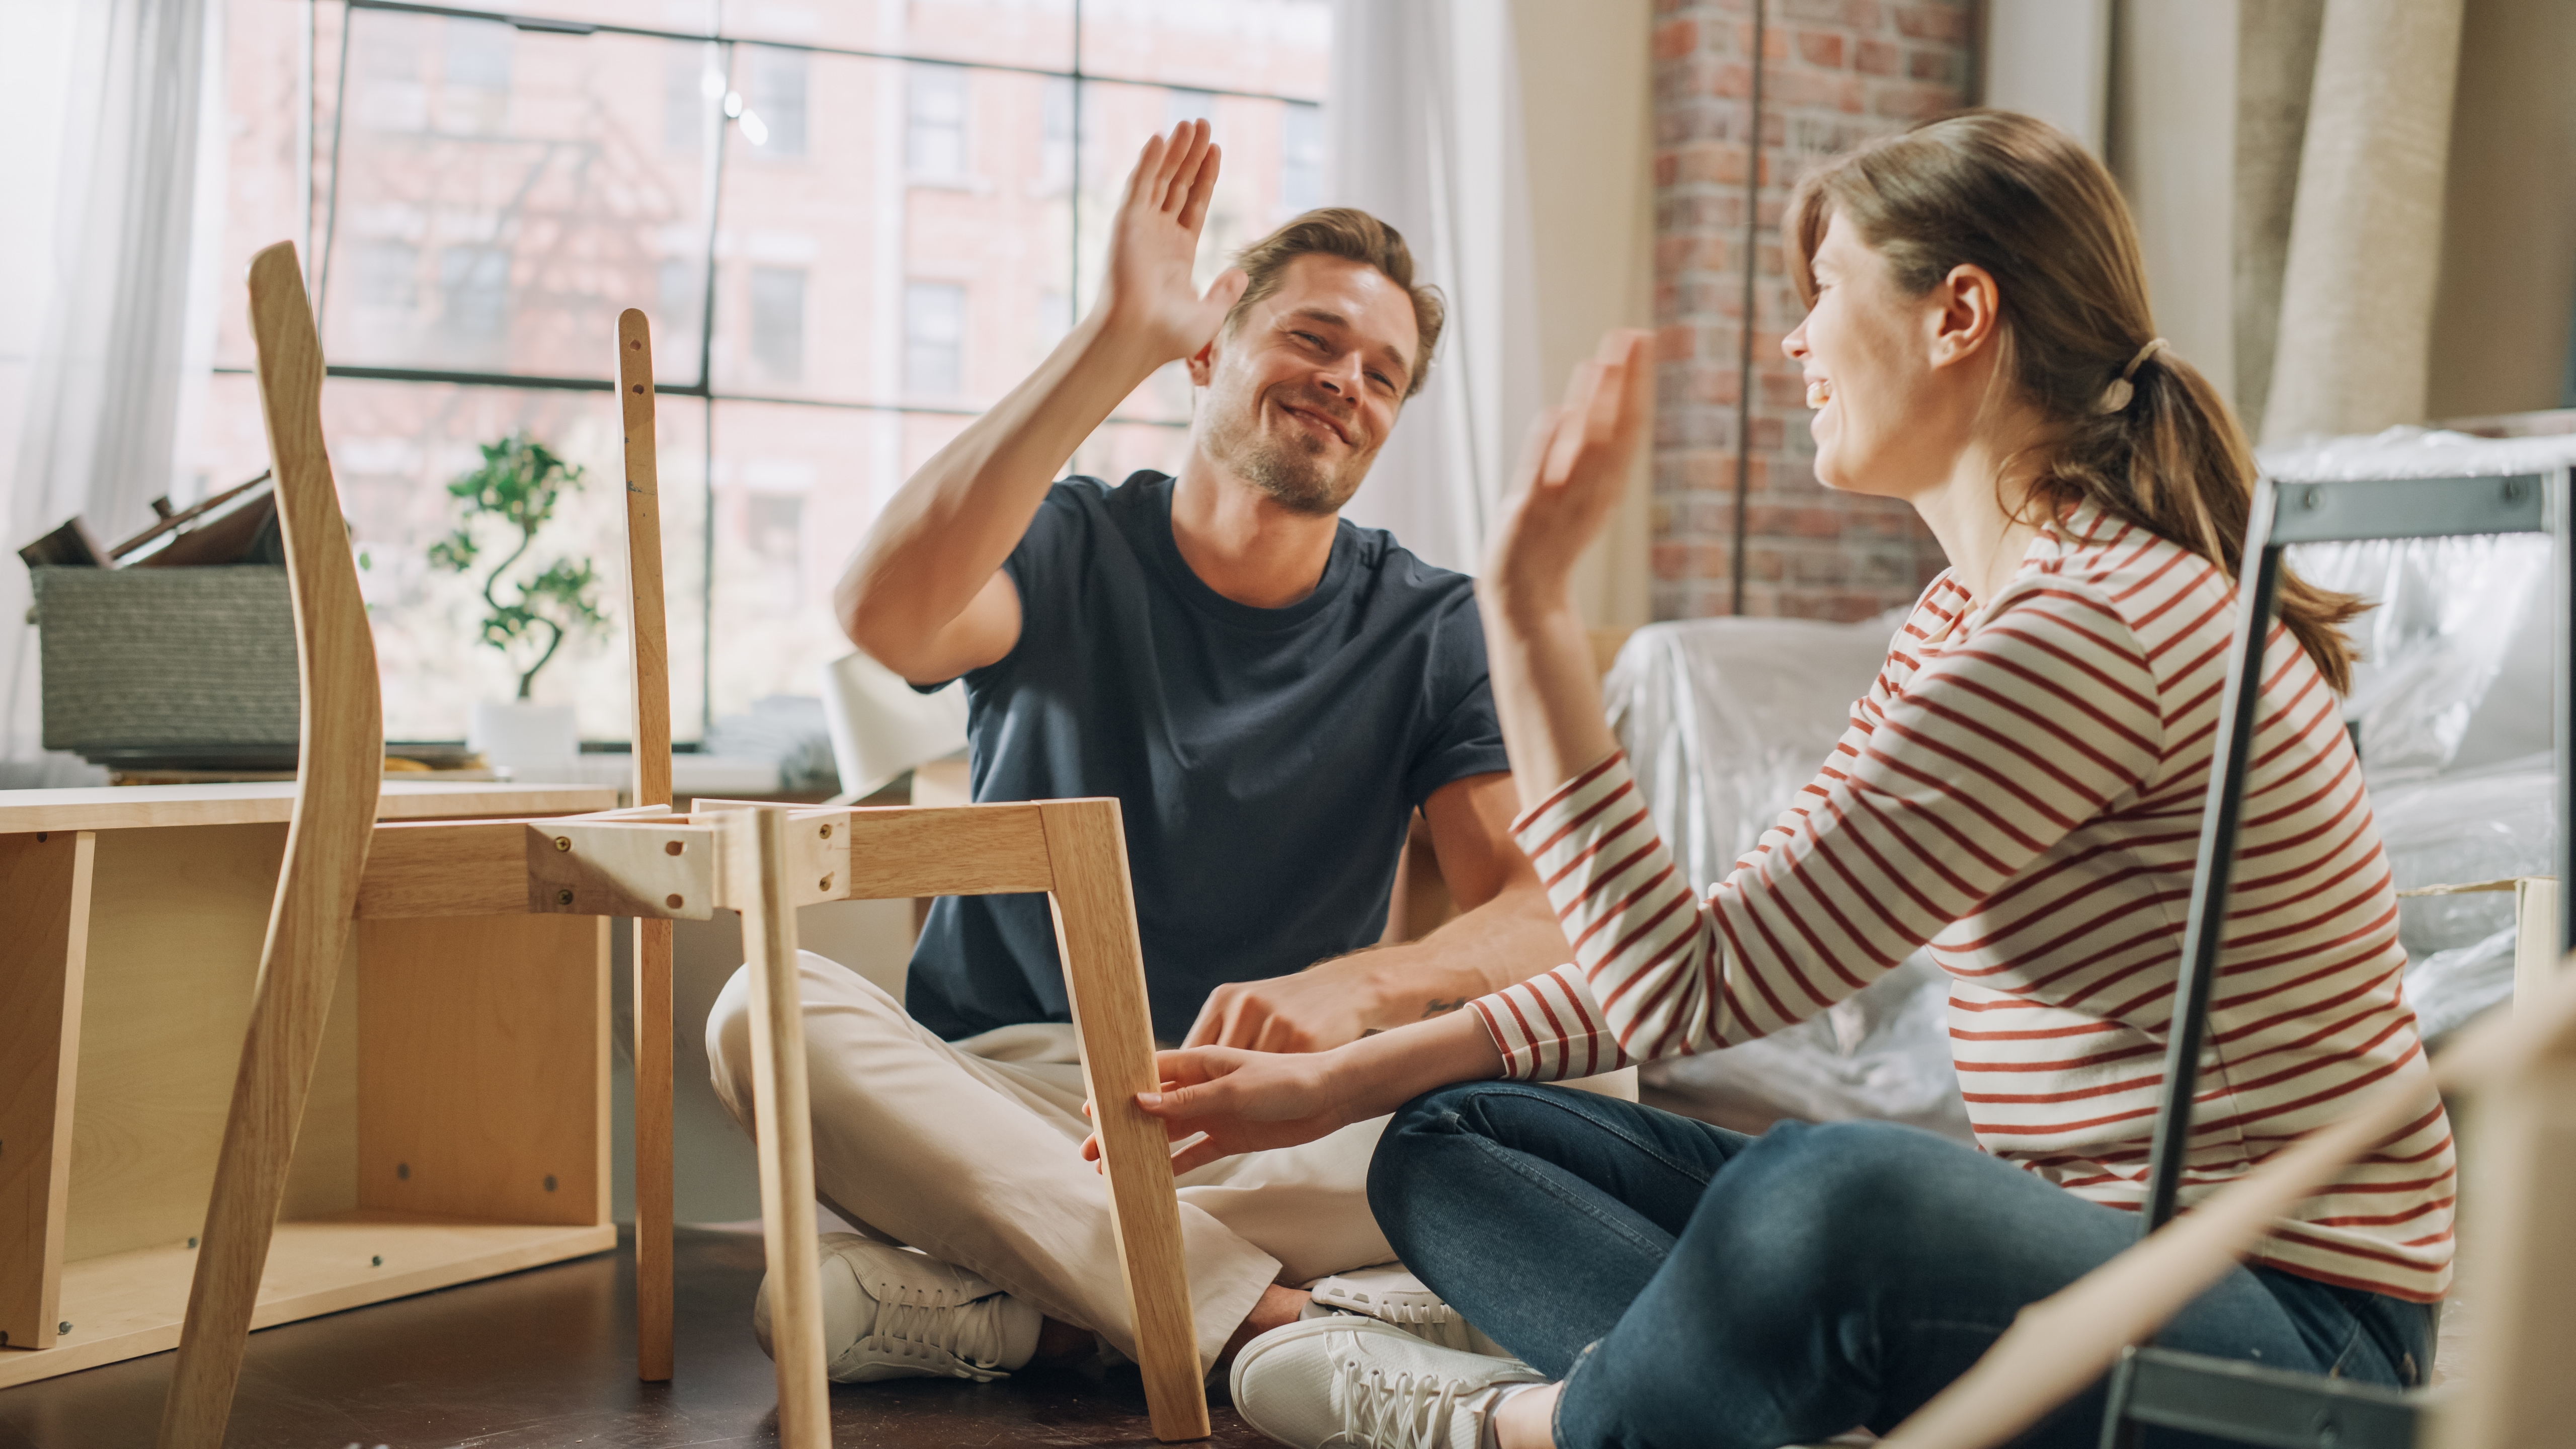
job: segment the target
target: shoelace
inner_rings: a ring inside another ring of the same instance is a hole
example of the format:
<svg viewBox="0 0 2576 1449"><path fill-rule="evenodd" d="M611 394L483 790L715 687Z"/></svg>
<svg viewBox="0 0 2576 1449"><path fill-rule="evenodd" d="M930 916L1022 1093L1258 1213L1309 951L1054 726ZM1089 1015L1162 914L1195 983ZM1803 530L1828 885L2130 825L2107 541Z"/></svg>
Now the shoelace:
<svg viewBox="0 0 2576 1449"><path fill-rule="evenodd" d="M998 1313L972 1311L980 1300L951 1301L952 1294L946 1289L912 1290L913 1297L928 1299L924 1302L903 1302L904 1290L891 1281L870 1285L878 1308L867 1336L935 1348L983 1369L997 1368L1001 1356L998 1342Z"/></svg>
<svg viewBox="0 0 2576 1449"><path fill-rule="evenodd" d="M1342 1425L1336 1435L1324 1443L1347 1445L1354 1449L1444 1449L1461 1390L1456 1382L1437 1375L1404 1373L1390 1385L1383 1370L1363 1370L1358 1359L1346 1359L1342 1365Z"/></svg>

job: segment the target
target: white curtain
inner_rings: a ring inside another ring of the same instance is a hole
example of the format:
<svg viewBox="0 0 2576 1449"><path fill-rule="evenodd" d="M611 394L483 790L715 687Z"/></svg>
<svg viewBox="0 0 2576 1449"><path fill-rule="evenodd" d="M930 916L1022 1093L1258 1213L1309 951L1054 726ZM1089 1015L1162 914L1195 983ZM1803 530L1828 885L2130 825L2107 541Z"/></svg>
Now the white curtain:
<svg viewBox="0 0 2576 1449"><path fill-rule="evenodd" d="M1425 389L1411 400L1346 515L1356 523L1388 529L1412 551L1440 567L1475 572L1511 478L1525 429L1541 400L1534 258L1510 7L1483 0L1336 0L1328 129L1332 150L1332 200L1374 213L1403 233L1416 259L1417 279L1440 285L1450 304L1449 321Z"/></svg>
<svg viewBox="0 0 2576 1449"><path fill-rule="evenodd" d="M149 500L174 491L176 443L212 360L214 245L221 214L222 85L219 0L60 0L76 14L66 49L58 178L53 195L15 198L35 226L51 225L50 266L11 284L10 308L42 317L28 364L7 511L11 551L79 514L104 545L138 529L151 519ZM0 716L0 784L54 783L71 766L39 759L40 720L35 631L23 623L31 595L25 569L13 559L0 562L0 660L6 666L5 716ZM60 19L61 9L21 2L12 9L32 19Z"/></svg>

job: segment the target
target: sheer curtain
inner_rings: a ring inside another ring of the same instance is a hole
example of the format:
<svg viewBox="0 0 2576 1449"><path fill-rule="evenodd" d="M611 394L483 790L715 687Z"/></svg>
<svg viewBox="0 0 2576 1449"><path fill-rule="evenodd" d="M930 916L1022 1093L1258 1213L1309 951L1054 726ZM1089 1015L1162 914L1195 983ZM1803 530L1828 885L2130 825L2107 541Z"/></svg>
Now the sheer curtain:
<svg viewBox="0 0 2576 1449"><path fill-rule="evenodd" d="M54 194L14 198L28 226L51 228L50 265L9 281L9 306L22 318L42 316L28 360L6 513L12 550L79 513L103 543L135 531L151 518L149 501L174 487L174 443L211 360L215 290L210 274L220 213L222 137L221 0L17 0L8 13L59 41L64 12L72 13L62 72L59 159ZM23 622L31 596L27 572L11 559L0 565L0 660L7 668L0 746L0 785L70 783L86 770L78 762L41 756L35 631Z"/></svg>
<svg viewBox="0 0 2576 1449"><path fill-rule="evenodd" d="M1450 300L1449 322L1424 391L1411 400L1346 515L1359 524L1390 529L1410 550L1439 566L1474 572L1508 489L1524 429L1541 401L1534 255L1511 8L1486 0L1338 0L1335 16L1328 128L1334 202L1366 209L1402 231L1416 259L1417 278L1439 285Z"/></svg>

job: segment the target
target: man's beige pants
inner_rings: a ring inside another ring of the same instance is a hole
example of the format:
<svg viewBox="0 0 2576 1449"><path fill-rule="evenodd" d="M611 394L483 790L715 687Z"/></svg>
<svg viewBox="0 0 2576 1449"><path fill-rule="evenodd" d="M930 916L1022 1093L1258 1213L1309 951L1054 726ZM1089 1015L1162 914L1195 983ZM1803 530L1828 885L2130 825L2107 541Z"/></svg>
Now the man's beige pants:
<svg viewBox="0 0 2576 1449"><path fill-rule="evenodd" d="M893 998L863 977L817 954L800 958L817 1192L837 1213L871 1234L972 1271L1052 1317L1092 1329L1132 1358L1136 1347L1104 1181L1078 1153L1088 1129L1074 1029L1061 1023L1006 1027L951 1044L913 1021ZM1298 1283L1395 1258L1365 1199L1367 1168L1385 1118L1348 1127L1306 1146L1243 1155L1202 1167L1179 1178L1182 1228L1202 1361L1211 1364L1270 1283ZM709 1015L706 1038L715 1090L740 1126L753 1128L748 970L736 972Z"/></svg>

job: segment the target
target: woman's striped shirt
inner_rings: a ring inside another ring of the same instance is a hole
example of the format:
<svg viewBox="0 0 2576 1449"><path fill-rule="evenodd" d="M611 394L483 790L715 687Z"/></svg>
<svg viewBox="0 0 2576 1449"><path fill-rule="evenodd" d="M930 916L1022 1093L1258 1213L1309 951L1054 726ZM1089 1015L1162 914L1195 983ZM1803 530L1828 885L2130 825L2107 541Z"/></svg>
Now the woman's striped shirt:
<svg viewBox="0 0 2576 1449"><path fill-rule="evenodd" d="M1619 754L1586 769L1514 825L1545 880L1577 961L1474 1002L1516 1078L1564 1079L1748 1041L1824 1010L1925 945L1949 975L1953 1060L1982 1147L2093 1201L2134 1210L2141 1200L2236 596L2226 574L2189 550L2083 506L2043 530L2010 583L1982 610L1947 572L1922 596L1824 768L1729 876L1698 899L1673 865ZM2415 1016L2402 997L2394 888L2335 696L2295 641L2275 624L2261 699L2225 938L2185 1175L2184 1206L2345 1109L2354 1094L2397 1074L2425 1075ZM2448 1120L2428 1090L2424 1115L2283 1222L2256 1256L2307 1277L2430 1302L2448 1286L2455 1166Z"/></svg>

